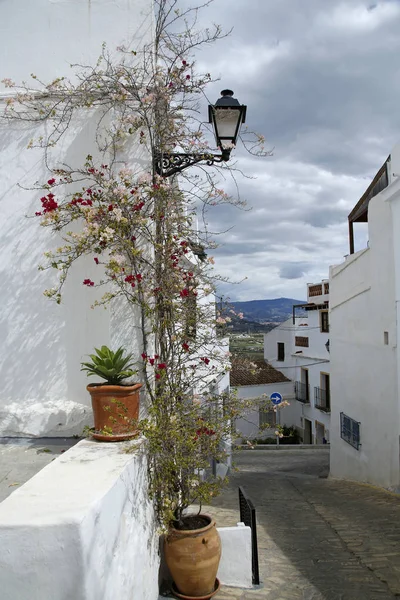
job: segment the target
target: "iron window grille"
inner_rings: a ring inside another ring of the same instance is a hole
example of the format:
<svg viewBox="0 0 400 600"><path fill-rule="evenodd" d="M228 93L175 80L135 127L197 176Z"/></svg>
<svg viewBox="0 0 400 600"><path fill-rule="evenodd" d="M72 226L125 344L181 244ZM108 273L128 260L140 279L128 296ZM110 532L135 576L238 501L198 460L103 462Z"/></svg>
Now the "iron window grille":
<svg viewBox="0 0 400 600"><path fill-rule="evenodd" d="M360 436L360 427L361 423L356 421L342 412L340 413L341 429L341 438L352 446L358 451L361 445Z"/></svg>
<svg viewBox="0 0 400 600"><path fill-rule="evenodd" d="M306 404L310 403L309 385L296 380L295 385L295 394L296 400Z"/></svg>
<svg viewBox="0 0 400 600"><path fill-rule="evenodd" d="M309 338L304 336L295 336L295 346L302 347L309 347Z"/></svg>
<svg viewBox="0 0 400 600"><path fill-rule="evenodd" d="M330 412L330 391L319 387L314 387L314 394L315 406L316 408L325 412Z"/></svg>
<svg viewBox="0 0 400 600"><path fill-rule="evenodd" d="M281 342L278 342L277 345L277 360L280 361L284 361L285 359L285 344Z"/></svg>

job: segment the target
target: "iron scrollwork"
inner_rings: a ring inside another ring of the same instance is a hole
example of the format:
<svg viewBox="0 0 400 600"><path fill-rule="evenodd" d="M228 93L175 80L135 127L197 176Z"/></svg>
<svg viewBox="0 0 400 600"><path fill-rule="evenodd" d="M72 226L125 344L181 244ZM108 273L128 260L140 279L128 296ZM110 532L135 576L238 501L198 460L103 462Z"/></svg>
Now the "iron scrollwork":
<svg viewBox="0 0 400 600"><path fill-rule="evenodd" d="M157 155L155 159L155 169L158 175L165 177L169 177L174 174L182 171L186 168L198 163L203 162L210 167L216 163L226 162L229 158L229 153L224 152L220 155L206 154L165 153Z"/></svg>

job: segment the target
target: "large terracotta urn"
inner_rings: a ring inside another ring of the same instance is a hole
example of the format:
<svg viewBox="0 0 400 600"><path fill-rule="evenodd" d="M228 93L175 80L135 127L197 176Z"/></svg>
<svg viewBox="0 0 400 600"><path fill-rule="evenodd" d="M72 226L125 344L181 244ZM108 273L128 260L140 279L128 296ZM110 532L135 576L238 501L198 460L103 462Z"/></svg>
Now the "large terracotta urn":
<svg viewBox="0 0 400 600"><path fill-rule="evenodd" d="M138 420L140 403L139 394L142 384L138 383L129 386L100 384L90 384L86 387L91 396L95 431L91 436L101 441L121 441L133 438L137 435L137 431L136 424Z"/></svg>
<svg viewBox="0 0 400 600"><path fill-rule="evenodd" d="M212 597L219 590L219 583L216 578L221 554L221 543L215 521L207 515L194 515L195 519L201 518L206 525L197 529L180 529L170 528L165 539L164 551L167 565L173 578L175 586L174 594L180 598L189 599L200 599L205 600Z"/></svg>

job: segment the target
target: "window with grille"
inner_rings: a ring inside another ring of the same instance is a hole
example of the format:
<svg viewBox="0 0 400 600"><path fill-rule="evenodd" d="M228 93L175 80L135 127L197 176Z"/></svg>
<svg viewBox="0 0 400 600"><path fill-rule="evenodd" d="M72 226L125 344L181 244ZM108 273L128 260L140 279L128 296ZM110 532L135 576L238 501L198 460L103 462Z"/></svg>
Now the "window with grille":
<svg viewBox="0 0 400 600"><path fill-rule="evenodd" d="M361 444L360 439L360 422L355 421L350 417L341 412L340 414L341 424L341 438L352 446L357 450L359 450Z"/></svg>
<svg viewBox="0 0 400 600"><path fill-rule="evenodd" d="M285 359L285 344L281 342L278 342L277 345L277 360L280 361L284 361Z"/></svg>
<svg viewBox="0 0 400 600"><path fill-rule="evenodd" d="M276 425L276 412L268 407L265 406L261 406L259 410L259 426L264 428L268 426L268 425L272 427Z"/></svg>
<svg viewBox="0 0 400 600"><path fill-rule="evenodd" d="M305 347L309 347L309 337L297 336L295 338L295 344L296 346Z"/></svg>
<svg viewBox="0 0 400 600"><path fill-rule="evenodd" d="M309 297L313 297L322 295L322 284L319 284L310 286L309 285L308 292Z"/></svg>
<svg viewBox="0 0 400 600"><path fill-rule="evenodd" d="M321 332L329 333L329 312L327 311L320 311L320 328Z"/></svg>

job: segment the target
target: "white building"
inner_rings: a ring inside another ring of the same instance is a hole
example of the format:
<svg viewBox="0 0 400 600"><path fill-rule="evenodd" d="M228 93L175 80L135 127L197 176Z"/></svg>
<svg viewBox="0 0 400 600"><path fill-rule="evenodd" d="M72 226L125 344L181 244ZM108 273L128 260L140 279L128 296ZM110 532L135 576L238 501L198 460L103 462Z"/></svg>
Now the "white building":
<svg viewBox="0 0 400 600"><path fill-rule="evenodd" d="M2 383L0 394L0 436L68 436L82 433L83 426L91 421L90 397L86 390L87 378L80 370L80 361L96 346L104 344L114 347L121 345L136 353L140 342L136 330L126 324L132 323L132 316L116 306L109 310L93 310L89 307L97 297L95 290L82 285L83 279L92 275L95 267L92 259L82 260L71 271L61 307L43 297L43 290L54 286L54 277L48 272L37 272L45 251L57 247L57 240L34 219L27 219L40 205L40 192L30 189L36 181L46 181L49 176L42 148L26 149L32 137L38 138L47 125L0 121L0 203L1 209L0 232L1 241L0 282L1 311L0 320L0 376ZM74 75L69 64L96 64L104 41L113 57L119 45L139 49L152 41L154 17L152 0L122 0L118 3L95 0L88 2L38 0L34 2L17 3L12 0L3 0L2 11L7 17L7 27L3 28L0 55L0 80L8 78L16 82L29 81L31 72L46 83L57 77ZM51 153L51 163L58 161L76 166L83 163L87 154L95 155L95 136L100 112L89 110L72 121L62 141ZM150 160L141 146L134 141L119 158L138 170L142 170ZM0 82L0 113L14 91L6 88Z"/></svg>
<svg viewBox="0 0 400 600"><path fill-rule="evenodd" d="M320 283L307 285L307 303L293 308L293 317L264 335L264 357L271 365L280 371L294 382L294 390L297 407L293 424L297 427L305 444L321 444L330 441L330 365L329 342L329 280L324 280ZM306 311L306 316L295 316L298 310Z"/></svg>
<svg viewBox="0 0 400 600"><path fill-rule="evenodd" d="M292 382L283 374L264 361L255 361L255 367L254 371L248 366L234 363L230 375L231 390L235 392L239 399L255 401L255 406L241 418L235 421L236 434L243 440L258 439L275 436L275 423L289 426L295 421L296 403L294 396ZM272 409L267 412L263 397L270 396L275 392L280 393L285 401L289 401L289 405L279 410L279 414ZM270 429L265 428L266 424L272 425Z"/></svg>
<svg viewBox="0 0 400 600"><path fill-rule="evenodd" d="M371 483L385 487L399 488L399 471L399 388L400 364L399 347L400 255L400 144L398 144L384 163L349 216L350 242L350 254L343 263L330 269L331 364L334 375L332 381L331 476ZM360 222L368 224L368 247L355 252L353 225Z"/></svg>

